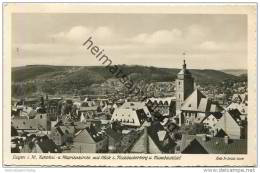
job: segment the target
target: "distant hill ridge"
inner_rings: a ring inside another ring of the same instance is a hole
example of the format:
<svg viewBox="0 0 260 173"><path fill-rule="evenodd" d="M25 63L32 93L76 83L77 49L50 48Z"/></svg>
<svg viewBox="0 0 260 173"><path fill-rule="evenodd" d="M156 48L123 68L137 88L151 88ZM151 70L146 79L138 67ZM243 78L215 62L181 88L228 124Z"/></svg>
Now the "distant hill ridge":
<svg viewBox="0 0 260 173"><path fill-rule="evenodd" d="M220 71L222 71L222 72L236 76L245 75L243 74L247 75L247 70L245 69L225 69Z"/></svg>
<svg viewBox="0 0 260 173"><path fill-rule="evenodd" d="M88 85L95 83L101 83L109 79L115 77L103 66L62 66L40 65L27 65L29 66L17 67L12 67L12 82L25 82L29 80L47 80L54 79L52 80L60 79L56 82L79 81ZM129 76L133 80L137 80L156 81L160 82L167 81L174 81L178 72L180 71L180 69L174 68L165 68L151 67L135 65L118 65L120 69L122 69L123 73ZM205 69L201 70L197 69L191 69L190 71L197 82L202 83L220 82L227 79L236 79L239 77L234 75L225 73L225 72L218 70Z"/></svg>

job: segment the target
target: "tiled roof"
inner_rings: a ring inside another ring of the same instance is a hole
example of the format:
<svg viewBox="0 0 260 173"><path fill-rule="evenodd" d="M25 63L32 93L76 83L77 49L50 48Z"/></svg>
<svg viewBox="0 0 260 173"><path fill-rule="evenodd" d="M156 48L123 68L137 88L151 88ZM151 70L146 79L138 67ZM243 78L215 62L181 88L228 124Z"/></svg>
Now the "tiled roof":
<svg viewBox="0 0 260 173"><path fill-rule="evenodd" d="M40 137L38 141L38 145L41 149L43 153L49 153L47 152L54 153L60 152L60 151L57 145L51 140L46 136L42 136L44 137Z"/></svg>
<svg viewBox="0 0 260 173"><path fill-rule="evenodd" d="M94 127L88 127L90 128L86 128L86 129L89 133L91 137L92 137L95 142L98 142L104 139L104 136L100 134L99 133Z"/></svg>
<svg viewBox="0 0 260 173"><path fill-rule="evenodd" d="M140 137L143 133L145 131L132 131L128 133L129 134L124 135L121 141L121 145L119 149L119 151L122 151L120 152L125 153L130 152L130 151Z"/></svg>
<svg viewBox="0 0 260 173"><path fill-rule="evenodd" d="M223 115L221 112L214 112L209 115L203 118L204 119L200 122L203 122L208 118L211 116L215 117L218 121Z"/></svg>
<svg viewBox="0 0 260 173"><path fill-rule="evenodd" d="M141 126L144 121L147 117L143 109L136 110L120 108L118 108L114 110L111 120L114 121L118 121L122 123L123 124L131 126Z"/></svg>
<svg viewBox="0 0 260 173"><path fill-rule="evenodd" d="M91 138L91 140L92 138L94 142L98 142L103 140L104 138L104 136L97 131L93 126L89 127L88 127L84 129L80 130L79 131L75 133L75 138L76 138L83 133L83 136L85 132L85 135L89 134Z"/></svg>
<svg viewBox="0 0 260 173"><path fill-rule="evenodd" d="M121 134L117 132L110 128L107 128L105 131L107 135L114 139L114 140L119 141L121 140L122 136Z"/></svg>
<svg viewBox="0 0 260 173"><path fill-rule="evenodd" d="M145 102L126 102L121 106L120 107L120 108L127 109L132 109L134 110L143 109L145 113L147 116L147 117L151 117L151 115L147 107Z"/></svg>
<svg viewBox="0 0 260 173"><path fill-rule="evenodd" d="M169 149L173 148L175 145L173 141L169 138L169 134L163 129L163 127L160 127L152 125L153 126L148 127L148 134L160 150L160 151L164 153L168 153ZM168 143L165 145L162 143L167 139L169 139L169 143ZM162 131L165 131L166 133L163 134ZM163 140L160 140L161 139Z"/></svg>
<svg viewBox="0 0 260 173"><path fill-rule="evenodd" d="M243 104L233 103L232 103L225 109L227 110L231 110L235 109L239 110L241 114L247 114L247 106Z"/></svg>
<svg viewBox="0 0 260 173"><path fill-rule="evenodd" d="M170 139L168 132L165 131L163 126L158 122L154 122L151 126L147 127L147 135L152 139L154 143L162 153L166 153L171 149L174 147L175 147L175 143ZM139 137L136 140L131 147L133 147L141 137L143 134L144 136L144 130L142 130ZM165 139L166 140L169 139L169 142L164 144Z"/></svg>
<svg viewBox="0 0 260 173"><path fill-rule="evenodd" d="M246 154L247 152L247 140L237 139L232 139L227 145L224 141L224 138L212 137L214 138L209 138L205 141L202 140L202 137L193 135L183 135L182 139L182 143L181 150L183 153L185 149L189 146L191 142L195 140L210 154Z"/></svg>

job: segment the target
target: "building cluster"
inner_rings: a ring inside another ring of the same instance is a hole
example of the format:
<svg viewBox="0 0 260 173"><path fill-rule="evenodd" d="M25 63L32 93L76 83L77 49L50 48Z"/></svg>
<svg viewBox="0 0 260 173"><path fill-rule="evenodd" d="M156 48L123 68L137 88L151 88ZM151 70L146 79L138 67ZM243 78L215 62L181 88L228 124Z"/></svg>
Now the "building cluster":
<svg viewBox="0 0 260 173"><path fill-rule="evenodd" d="M15 153L23 152L28 153L145 153L208 154L243 154L247 153L247 115L248 98L246 89L241 90L233 95L229 104L225 106L207 95L195 85L191 72L187 68L184 60L183 68L177 75L175 82L171 84L167 83L156 83L148 87L151 92L156 88L156 92L145 100L131 99L128 97L124 99L113 96L99 95L79 97L75 96L57 97L47 97L38 99L12 99L11 117L12 124L11 129L11 150ZM118 83L114 79L107 82L112 84L116 87ZM158 93L168 93L164 94L158 95ZM170 95L173 90L175 93Z"/></svg>

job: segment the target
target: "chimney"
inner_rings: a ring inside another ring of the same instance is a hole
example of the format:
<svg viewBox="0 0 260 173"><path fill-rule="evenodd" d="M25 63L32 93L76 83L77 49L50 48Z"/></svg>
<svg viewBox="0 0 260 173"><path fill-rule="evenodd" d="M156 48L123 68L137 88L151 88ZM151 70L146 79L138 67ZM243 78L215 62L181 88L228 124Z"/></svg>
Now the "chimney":
<svg viewBox="0 0 260 173"><path fill-rule="evenodd" d="M224 136L224 142L225 144L229 144L229 137L228 136Z"/></svg>
<svg viewBox="0 0 260 173"><path fill-rule="evenodd" d="M143 140L144 149L144 153L147 154L148 152L148 130L146 125L144 128L144 140L143 138L144 142Z"/></svg>

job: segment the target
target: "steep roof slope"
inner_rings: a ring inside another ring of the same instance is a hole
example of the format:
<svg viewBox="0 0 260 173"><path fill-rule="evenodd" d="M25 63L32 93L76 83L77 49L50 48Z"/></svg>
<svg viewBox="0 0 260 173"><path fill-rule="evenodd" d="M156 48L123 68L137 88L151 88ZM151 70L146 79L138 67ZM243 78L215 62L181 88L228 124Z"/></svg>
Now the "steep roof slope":
<svg viewBox="0 0 260 173"><path fill-rule="evenodd" d="M201 108L205 107L207 104L207 100L205 95L201 93L197 88L196 90L194 90L192 94L186 99L182 107L181 106L181 110L198 111L199 109L199 105L201 104ZM203 99L202 104L201 102L202 98Z"/></svg>

